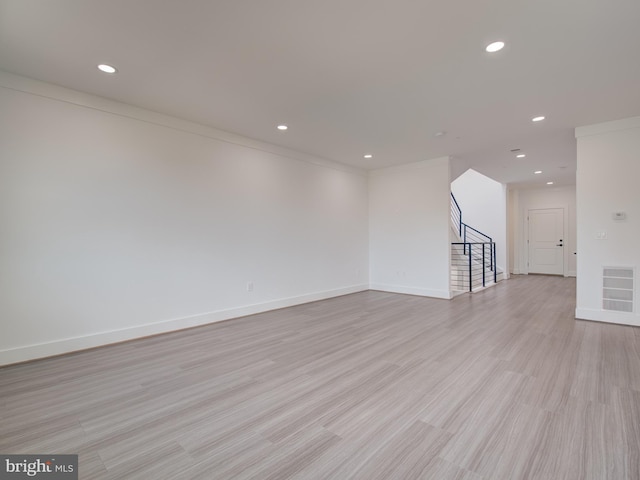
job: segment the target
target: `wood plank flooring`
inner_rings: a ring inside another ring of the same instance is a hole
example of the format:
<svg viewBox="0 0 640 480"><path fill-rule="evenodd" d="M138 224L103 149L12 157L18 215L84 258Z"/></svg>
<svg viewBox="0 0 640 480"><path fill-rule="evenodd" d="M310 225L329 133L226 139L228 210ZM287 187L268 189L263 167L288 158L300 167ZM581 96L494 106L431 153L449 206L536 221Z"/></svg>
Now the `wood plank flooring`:
<svg viewBox="0 0 640 480"><path fill-rule="evenodd" d="M448 301L370 291L136 341L0 369L0 453L78 453L81 479L410 479L463 480L502 479L595 480L640 478L640 329L574 320L575 279L539 276L516 277L482 292Z"/></svg>

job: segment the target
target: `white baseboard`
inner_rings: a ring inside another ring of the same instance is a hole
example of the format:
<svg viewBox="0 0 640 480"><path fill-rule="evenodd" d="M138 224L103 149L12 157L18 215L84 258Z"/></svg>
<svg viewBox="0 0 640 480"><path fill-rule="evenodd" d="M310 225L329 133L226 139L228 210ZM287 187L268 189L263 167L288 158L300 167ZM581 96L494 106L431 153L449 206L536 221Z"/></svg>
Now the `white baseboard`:
<svg viewBox="0 0 640 480"><path fill-rule="evenodd" d="M370 284L370 289L387 292L413 295L446 299L450 299L453 297L453 293L448 290L439 290L425 289L398 285L376 284Z"/></svg>
<svg viewBox="0 0 640 480"><path fill-rule="evenodd" d="M467 290L463 291L459 290L452 290L451 293L451 297L452 299L458 296L463 295L469 293L469 291Z"/></svg>
<svg viewBox="0 0 640 480"><path fill-rule="evenodd" d="M576 277L577 275L576 271L571 270L564 276L569 277Z"/></svg>
<svg viewBox="0 0 640 480"><path fill-rule="evenodd" d="M0 351L0 366L48 357L154 335L160 334L264 312L344 295L368 290L370 285L362 284L342 288L292 297L230 309L205 313L193 316L156 322L123 329L97 333L84 336L64 339L51 342L24 346Z"/></svg>
<svg viewBox="0 0 640 480"><path fill-rule="evenodd" d="M640 318L638 315L631 313L615 312L592 309L576 308L575 315L577 319L597 321L602 322L636 326L640 326Z"/></svg>

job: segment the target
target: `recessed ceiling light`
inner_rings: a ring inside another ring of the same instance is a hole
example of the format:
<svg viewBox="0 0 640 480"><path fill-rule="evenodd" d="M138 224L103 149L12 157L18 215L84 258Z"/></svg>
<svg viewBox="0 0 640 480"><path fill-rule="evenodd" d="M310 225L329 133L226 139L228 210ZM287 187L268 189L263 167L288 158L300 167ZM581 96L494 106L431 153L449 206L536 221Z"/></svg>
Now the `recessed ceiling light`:
<svg viewBox="0 0 640 480"><path fill-rule="evenodd" d="M96 67L102 72L112 74L117 72L117 69L114 67L110 65L106 64L101 64Z"/></svg>
<svg viewBox="0 0 640 480"><path fill-rule="evenodd" d="M288 129L288 126L286 125L278 125L277 128L279 130L284 131Z"/></svg>
<svg viewBox="0 0 640 480"><path fill-rule="evenodd" d="M369 159L373 157L373 155L371 154L366 154L365 153L364 158Z"/></svg>
<svg viewBox="0 0 640 480"><path fill-rule="evenodd" d="M555 183L552 181L550 181L545 184L549 185L553 185Z"/></svg>
<svg viewBox="0 0 640 480"><path fill-rule="evenodd" d="M542 171L538 170L539 171L534 171L534 175L535 173L537 175L542 173Z"/></svg>
<svg viewBox="0 0 640 480"><path fill-rule="evenodd" d="M501 41L496 41L486 46L485 50L490 53L494 53L502 49L505 45L505 43Z"/></svg>
<svg viewBox="0 0 640 480"><path fill-rule="evenodd" d="M527 156L524 154L519 154L515 157L518 158L523 158Z"/></svg>
<svg viewBox="0 0 640 480"><path fill-rule="evenodd" d="M531 121L535 122L539 122L545 120L545 116L537 116L531 119L533 120Z"/></svg>

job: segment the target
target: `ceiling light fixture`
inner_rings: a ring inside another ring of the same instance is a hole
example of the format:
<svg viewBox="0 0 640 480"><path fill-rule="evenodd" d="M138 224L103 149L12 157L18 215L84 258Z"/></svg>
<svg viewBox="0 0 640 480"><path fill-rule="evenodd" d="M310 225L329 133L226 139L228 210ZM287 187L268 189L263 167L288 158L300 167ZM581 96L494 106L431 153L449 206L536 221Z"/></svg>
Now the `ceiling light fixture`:
<svg viewBox="0 0 640 480"><path fill-rule="evenodd" d="M110 65L106 64L99 64L97 67L98 69L104 73L113 74L117 72L117 69L114 67Z"/></svg>
<svg viewBox="0 0 640 480"><path fill-rule="evenodd" d="M371 154L366 154L365 153L364 158L369 159L373 157L373 155Z"/></svg>
<svg viewBox="0 0 640 480"><path fill-rule="evenodd" d="M538 170L539 171L534 171L534 175L535 173L537 175L542 173L542 171Z"/></svg>
<svg viewBox="0 0 640 480"><path fill-rule="evenodd" d="M523 158L527 156L524 154L519 154L515 157L518 158Z"/></svg>
<svg viewBox="0 0 640 480"><path fill-rule="evenodd" d="M535 122L539 122L545 120L545 116L537 116L531 119L533 120L531 121Z"/></svg>
<svg viewBox="0 0 640 480"><path fill-rule="evenodd" d="M279 130L284 131L288 129L288 126L286 125L278 125L277 128Z"/></svg>
<svg viewBox="0 0 640 480"><path fill-rule="evenodd" d="M504 48L505 44L504 42L500 41L496 41L486 46L485 50L490 53L494 53Z"/></svg>
<svg viewBox="0 0 640 480"><path fill-rule="evenodd" d="M555 183L552 181L550 181L545 184L549 185L553 185Z"/></svg>

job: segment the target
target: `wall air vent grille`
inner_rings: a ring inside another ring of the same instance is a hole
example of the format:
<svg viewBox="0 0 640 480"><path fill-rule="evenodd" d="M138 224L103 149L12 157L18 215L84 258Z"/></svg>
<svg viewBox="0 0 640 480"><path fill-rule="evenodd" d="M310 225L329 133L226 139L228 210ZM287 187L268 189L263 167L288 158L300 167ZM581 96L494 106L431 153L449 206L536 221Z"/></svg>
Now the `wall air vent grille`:
<svg viewBox="0 0 640 480"><path fill-rule="evenodd" d="M603 310L632 313L630 312L634 312L634 278L635 276L633 267L603 267Z"/></svg>

